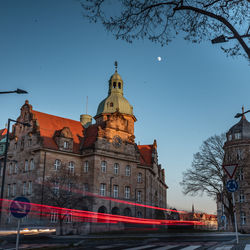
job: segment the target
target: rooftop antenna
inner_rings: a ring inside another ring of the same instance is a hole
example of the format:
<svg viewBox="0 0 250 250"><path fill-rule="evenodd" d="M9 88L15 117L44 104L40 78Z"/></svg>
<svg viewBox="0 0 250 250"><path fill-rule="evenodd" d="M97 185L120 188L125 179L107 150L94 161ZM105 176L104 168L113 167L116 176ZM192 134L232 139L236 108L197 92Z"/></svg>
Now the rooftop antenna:
<svg viewBox="0 0 250 250"><path fill-rule="evenodd" d="M88 114L88 95L86 98L86 114Z"/></svg>

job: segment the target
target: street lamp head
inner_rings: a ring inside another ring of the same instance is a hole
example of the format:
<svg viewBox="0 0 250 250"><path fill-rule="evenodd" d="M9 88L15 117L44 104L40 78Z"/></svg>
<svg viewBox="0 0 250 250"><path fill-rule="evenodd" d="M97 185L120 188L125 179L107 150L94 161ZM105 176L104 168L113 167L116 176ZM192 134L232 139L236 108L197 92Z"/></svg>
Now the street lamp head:
<svg viewBox="0 0 250 250"><path fill-rule="evenodd" d="M27 94L28 92L24 90L16 88L18 89L14 91L18 94Z"/></svg>
<svg viewBox="0 0 250 250"><path fill-rule="evenodd" d="M238 113L233 117L237 118L241 117L243 114L242 113Z"/></svg>

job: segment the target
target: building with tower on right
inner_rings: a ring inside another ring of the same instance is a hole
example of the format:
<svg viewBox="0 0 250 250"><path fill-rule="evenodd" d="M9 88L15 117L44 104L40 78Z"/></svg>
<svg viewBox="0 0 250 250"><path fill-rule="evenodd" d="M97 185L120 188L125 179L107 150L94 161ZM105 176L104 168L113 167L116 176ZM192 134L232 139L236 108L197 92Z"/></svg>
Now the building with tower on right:
<svg viewBox="0 0 250 250"><path fill-rule="evenodd" d="M226 134L226 141L224 145L224 158L223 165L237 165L236 173L234 177L238 184L238 190L234 193L235 197L235 203L237 222L238 230L241 232L250 232L250 124L245 116L244 107L242 107L242 112L240 121L229 129L229 130ZM223 195L219 194L217 203L218 209L219 228L233 230L232 220L228 214L225 208L221 202Z"/></svg>

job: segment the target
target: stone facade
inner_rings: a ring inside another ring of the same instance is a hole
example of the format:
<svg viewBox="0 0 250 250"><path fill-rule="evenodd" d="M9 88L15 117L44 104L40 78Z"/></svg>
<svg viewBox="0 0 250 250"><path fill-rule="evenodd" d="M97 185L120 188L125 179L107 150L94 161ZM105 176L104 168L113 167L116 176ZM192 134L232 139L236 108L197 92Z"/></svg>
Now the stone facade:
<svg viewBox="0 0 250 250"><path fill-rule="evenodd" d="M250 209L249 211L250 203L250 143L250 125L243 113L241 120L235 125L227 132L227 140L224 146L224 165L237 165L237 169L234 178L237 182L239 187L237 191L234 193L235 197L236 211L238 230L242 232L250 232ZM220 229L233 230L234 227L231 222L230 218L225 219L223 215L223 211L226 212L221 200L222 199L221 195L218 195L217 203L218 211L219 227ZM221 220L221 216L223 216L223 220ZM244 114L244 109L242 111Z"/></svg>
<svg viewBox="0 0 250 250"><path fill-rule="evenodd" d="M76 121L35 111L28 101L22 106L20 115L16 121L30 123L32 127L26 127L19 123L13 125L9 146L4 193L4 199L13 199L17 196L27 196L32 203L47 204L45 191L46 185L46 180L63 166L67 168L79 177L78 188L86 199L74 209L84 209L90 211L148 218L156 218L163 219L166 215L164 211L151 209L141 206L130 205L136 203L165 208L167 204L167 199L164 169L158 164L157 145L156 141L150 145L137 145L134 141L134 123L136 119L133 113L133 108L123 96L123 82L116 71L109 81L109 95L99 106L95 117L96 123L91 125L91 115L81 115L81 121ZM12 225L16 223L10 214L7 203L2 218L2 226ZM30 214L23 223L28 225L38 225L41 221L41 217ZM51 221L56 223L56 217L51 213ZM114 197L111 201L108 197Z"/></svg>

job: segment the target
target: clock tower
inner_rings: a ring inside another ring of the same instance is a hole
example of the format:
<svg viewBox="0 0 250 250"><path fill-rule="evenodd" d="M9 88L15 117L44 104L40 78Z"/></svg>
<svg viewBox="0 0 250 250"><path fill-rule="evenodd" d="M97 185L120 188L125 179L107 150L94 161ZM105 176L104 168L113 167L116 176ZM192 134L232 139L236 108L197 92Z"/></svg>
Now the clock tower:
<svg viewBox="0 0 250 250"><path fill-rule="evenodd" d="M134 143L134 123L136 119L133 113L133 108L124 96L123 91L124 84L122 79L117 70L117 62L115 62L115 73L111 77L109 81L109 85L108 96L99 104L95 118L97 125L100 125L98 129L98 137L106 138L110 142L112 142L115 147L119 147L122 142Z"/></svg>

